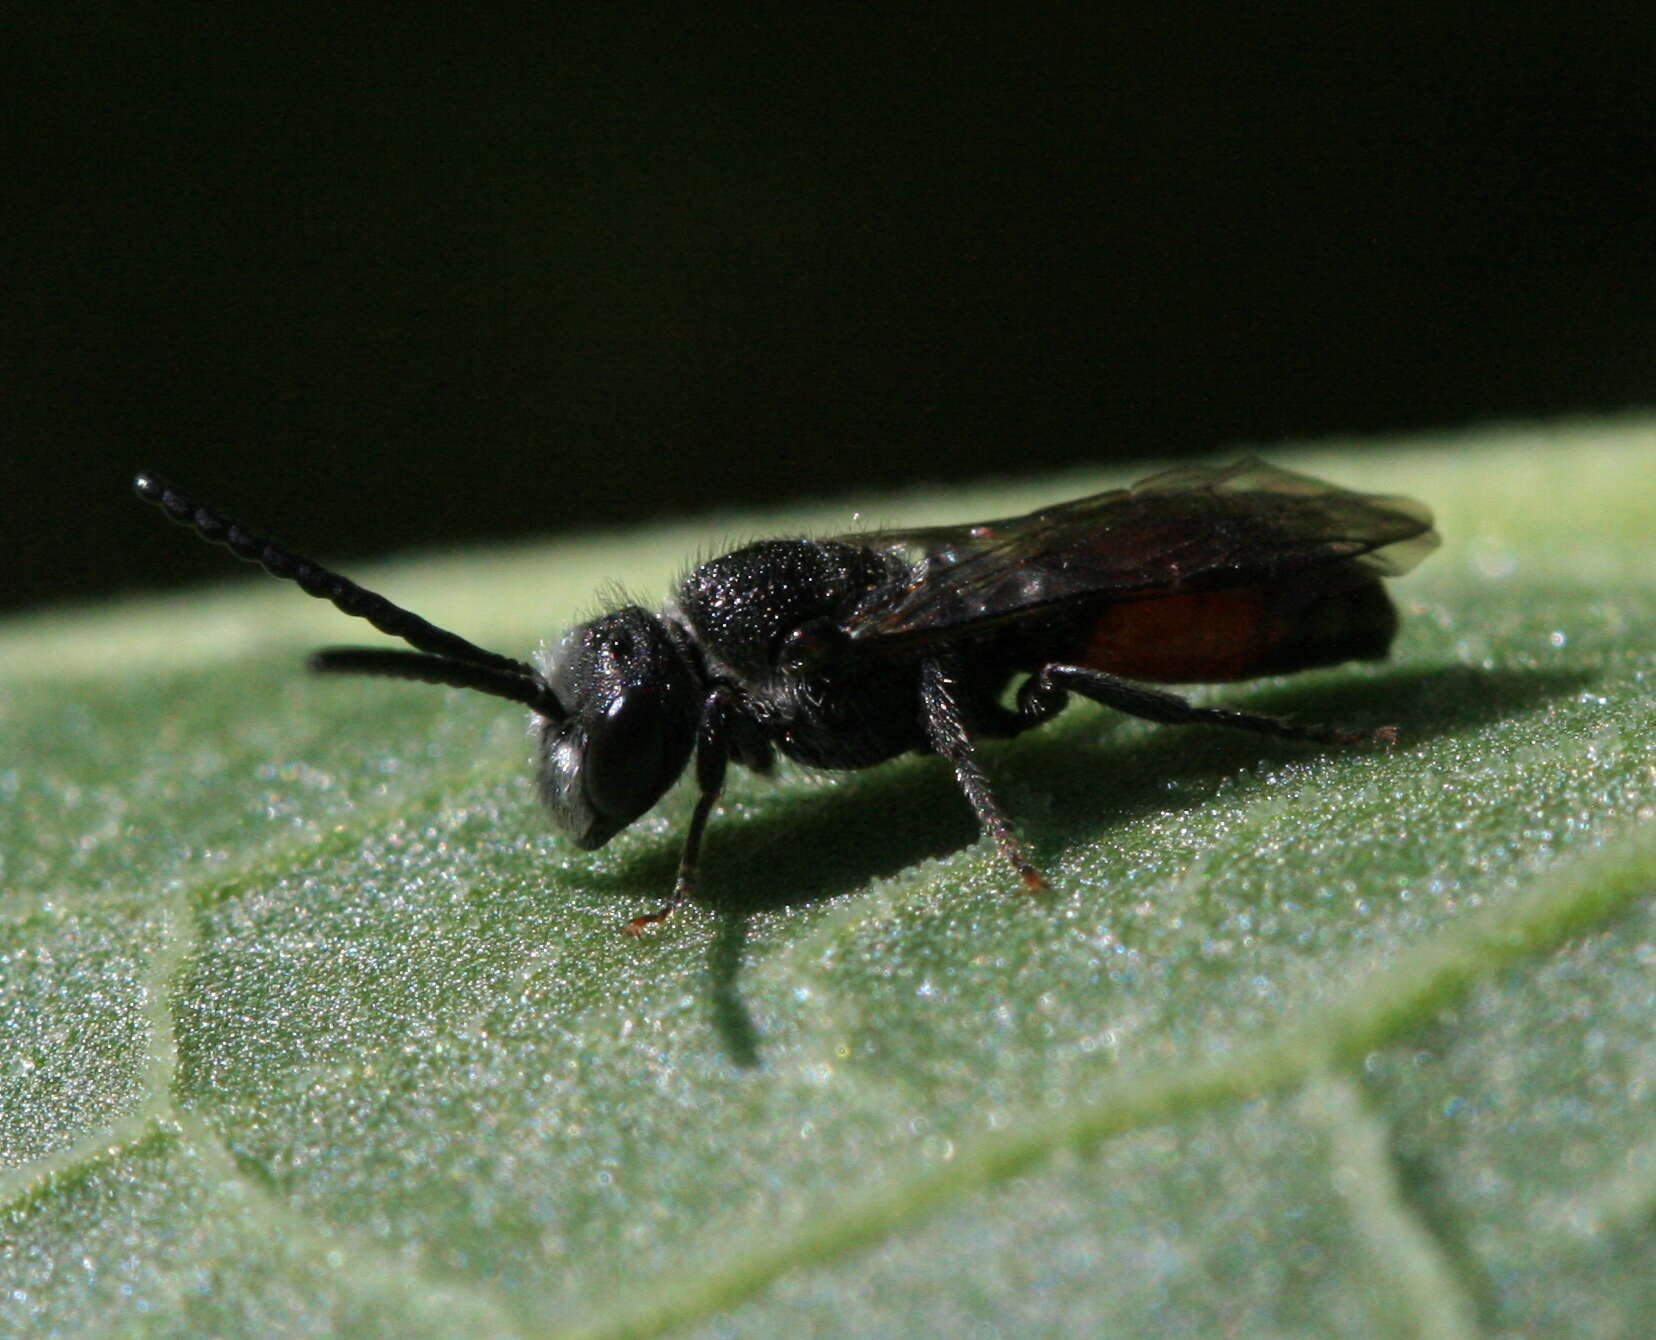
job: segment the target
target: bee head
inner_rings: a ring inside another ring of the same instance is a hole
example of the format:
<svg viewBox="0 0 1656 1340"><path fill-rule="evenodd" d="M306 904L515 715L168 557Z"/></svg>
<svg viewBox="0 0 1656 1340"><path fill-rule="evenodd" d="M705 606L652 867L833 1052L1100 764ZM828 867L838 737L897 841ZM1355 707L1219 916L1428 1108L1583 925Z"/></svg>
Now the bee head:
<svg viewBox="0 0 1656 1340"><path fill-rule="evenodd" d="M597 848L652 807L684 770L695 742L700 702L697 676L659 618L631 605L572 629L541 658L541 676L562 709L561 715L537 714L538 756L537 776L541 794L557 826L583 849Z"/></svg>

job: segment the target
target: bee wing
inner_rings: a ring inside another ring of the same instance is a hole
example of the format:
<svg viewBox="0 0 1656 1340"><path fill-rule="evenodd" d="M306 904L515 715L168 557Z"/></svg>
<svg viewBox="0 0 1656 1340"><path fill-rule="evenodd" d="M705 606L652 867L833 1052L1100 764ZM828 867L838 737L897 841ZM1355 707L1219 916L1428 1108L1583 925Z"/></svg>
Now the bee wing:
<svg viewBox="0 0 1656 1340"><path fill-rule="evenodd" d="M973 525L878 532L850 539L875 548L903 551L913 576L869 594L840 624L846 637L873 650L909 647L1060 608L1253 585L1320 566L1353 563L1381 577L1405 573L1438 543L1429 510L1412 499L1357 493L1248 458L1225 467L1181 467L1147 478L1129 488L1108 491L1016 517Z"/></svg>

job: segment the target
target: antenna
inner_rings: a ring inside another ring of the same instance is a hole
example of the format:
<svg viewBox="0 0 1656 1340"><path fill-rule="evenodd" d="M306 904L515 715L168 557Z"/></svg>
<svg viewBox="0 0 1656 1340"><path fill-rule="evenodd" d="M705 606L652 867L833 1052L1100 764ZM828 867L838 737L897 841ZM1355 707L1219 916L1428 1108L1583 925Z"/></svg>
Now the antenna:
<svg viewBox="0 0 1656 1340"><path fill-rule="evenodd" d="M556 721L568 715L540 674L527 663L486 650L430 622L320 564L288 550L212 508L175 489L151 473L142 472L132 482L138 497L158 507L168 518L211 543L222 545L243 560L258 564L273 576L294 582L309 595L327 600L347 615L364 619L378 630L406 642L420 654L392 650L337 648L316 652L308 664L323 673L357 673L409 679L473 689L521 702Z"/></svg>
<svg viewBox="0 0 1656 1340"><path fill-rule="evenodd" d="M567 713L539 674L524 675L444 657L395 649L332 647L313 652L307 659L308 668L320 674L358 674L411 680L450 687L473 689L523 704L553 720L562 720Z"/></svg>

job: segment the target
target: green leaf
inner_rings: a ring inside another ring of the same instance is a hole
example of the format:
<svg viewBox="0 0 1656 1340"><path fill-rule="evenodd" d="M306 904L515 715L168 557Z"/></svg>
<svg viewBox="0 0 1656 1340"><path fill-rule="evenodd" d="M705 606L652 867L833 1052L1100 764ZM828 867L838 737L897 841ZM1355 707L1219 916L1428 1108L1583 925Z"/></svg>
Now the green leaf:
<svg viewBox="0 0 1656 1340"><path fill-rule="evenodd" d="M1631 1334L1656 1307L1656 707L1655 423L1631 420L1273 457L1353 487L1412 493L1437 509L1446 547L1395 587L1406 621L1395 659L1200 695L1304 718L1399 726L1396 748L1319 751L1215 731L1159 729L1082 706L1030 738L990 748L989 765L1054 887L1028 898L976 831L942 764L910 758L852 777L737 778L710 830L703 899L642 940L618 929L665 894L692 798L685 788L599 853L579 853L550 833L531 796L521 715L475 695L386 682L314 681L299 669L304 648L359 633L290 587L252 577L209 592L23 617L0 629L0 1331L430 1335L864 1333ZM1075 476L390 565L360 577L483 644L521 652L592 608L595 589L662 590L688 556L740 535L994 515L1115 482Z"/></svg>

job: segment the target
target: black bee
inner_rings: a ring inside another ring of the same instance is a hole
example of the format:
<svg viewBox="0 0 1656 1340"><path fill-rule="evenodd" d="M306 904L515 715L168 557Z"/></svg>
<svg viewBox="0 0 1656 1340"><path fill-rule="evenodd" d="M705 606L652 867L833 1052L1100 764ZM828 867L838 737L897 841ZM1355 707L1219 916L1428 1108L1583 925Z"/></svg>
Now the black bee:
<svg viewBox="0 0 1656 1340"><path fill-rule="evenodd" d="M692 892L703 833L731 761L768 775L778 754L820 769L863 769L910 751L944 756L986 832L1030 889L1043 886L978 760L977 740L1013 736L1054 718L1074 693L1153 722L1229 726L1302 741L1345 742L1393 731L1356 732L1204 706L1141 684L1233 681L1387 655L1398 619L1380 578L1405 572L1438 543L1428 510L1410 499L1355 493L1249 459L1227 466L1174 469L1137 483L1009 519L970 525L754 542L690 570L659 614L628 605L572 629L531 664L484 650L248 530L145 473L133 481L137 494L183 525L415 649L325 648L309 657L313 671L387 676L478 690L526 705L533 712L539 790L556 826L581 848L596 849L651 808L693 760L698 790L672 894L663 908L626 924L631 933L662 920ZM1010 707L1001 698L1017 676L1024 676Z"/></svg>

